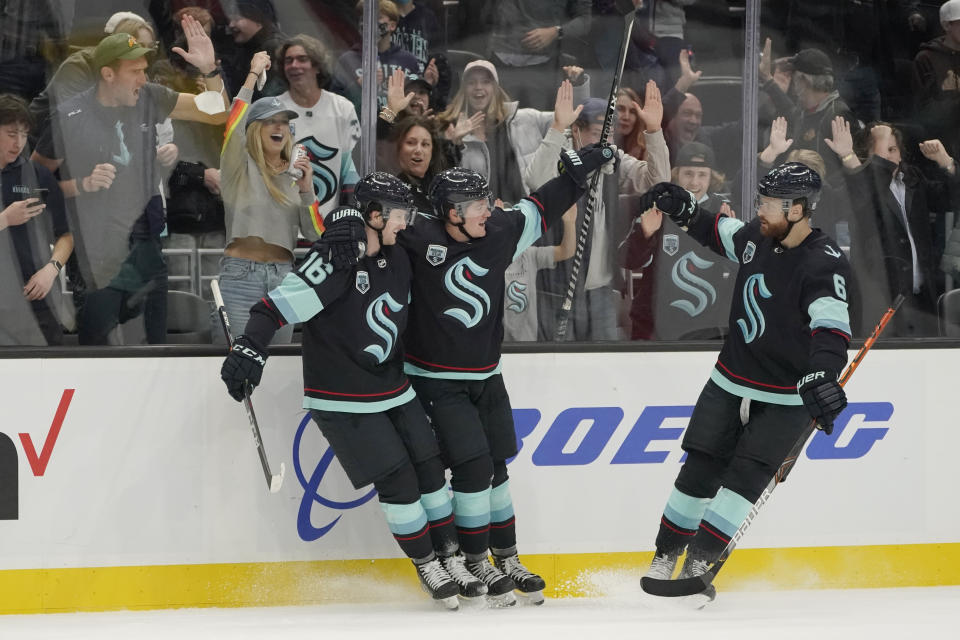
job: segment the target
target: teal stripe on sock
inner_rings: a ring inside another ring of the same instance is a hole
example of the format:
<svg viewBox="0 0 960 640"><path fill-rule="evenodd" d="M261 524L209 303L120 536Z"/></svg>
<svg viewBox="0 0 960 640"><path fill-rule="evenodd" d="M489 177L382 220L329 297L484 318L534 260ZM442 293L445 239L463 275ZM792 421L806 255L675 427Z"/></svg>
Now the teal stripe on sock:
<svg viewBox="0 0 960 640"><path fill-rule="evenodd" d="M509 479L502 484L491 489L490 498L491 522L503 522L514 516L514 511L511 497L509 489Z"/></svg>
<svg viewBox="0 0 960 640"><path fill-rule="evenodd" d="M437 521L448 517L453 511L453 507L447 487L444 487L434 492L427 494L421 496L420 501L426 512L427 516L430 521Z"/></svg>
<svg viewBox="0 0 960 640"><path fill-rule="evenodd" d="M714 527L729 537L733 536L752 509L753 504L738 494L725 488L721 488L716 497L711 502L704 515L704 519Z"/></svg>
<svg viewBox="0 0 960 640"><path fill-rule="evenodd" d="M664 510L664 515L668 520L685 529L693 530L697 529L710 501L710 498L696 498L688 495L674 488Z"/></svg>
<svg viewBox="0 0 960 640"><path fill-rule="evenodd" d="M381 507L385 514L388 526L390 530L393 534L403 535L413 533L421 530L427 524L427 517L425 512L419 501L412 503L399 505L395 504L380 503Z"/></svg>
<svg viewBox="0 0 960 640"><path fill-rule="evenodd" d="M482 527L490 523L490 498L491 488L482 491L466 493L453 491L453 508L456 526L471 528Z"/></svg>

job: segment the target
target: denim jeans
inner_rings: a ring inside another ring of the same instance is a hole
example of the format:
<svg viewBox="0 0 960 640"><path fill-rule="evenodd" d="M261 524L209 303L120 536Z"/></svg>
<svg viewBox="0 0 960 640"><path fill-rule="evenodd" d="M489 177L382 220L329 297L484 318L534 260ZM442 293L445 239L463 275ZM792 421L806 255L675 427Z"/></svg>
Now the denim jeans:
<svg viewBox="0 0 960 640"><path fill-rule="evenodd" d="M224 306L231 328L231 334L235 337L243 334L249 317L250 308L270 291L278 286L286 274L292 270L292 263L262 263L246 259L224 256L220 261L219 284L224 302ZM277 331L272 341L273 345L292 342L293 324L288 324ZM225 340L219 319L215 312L211 317L213 335L215 344L224 344Z"/></svg>

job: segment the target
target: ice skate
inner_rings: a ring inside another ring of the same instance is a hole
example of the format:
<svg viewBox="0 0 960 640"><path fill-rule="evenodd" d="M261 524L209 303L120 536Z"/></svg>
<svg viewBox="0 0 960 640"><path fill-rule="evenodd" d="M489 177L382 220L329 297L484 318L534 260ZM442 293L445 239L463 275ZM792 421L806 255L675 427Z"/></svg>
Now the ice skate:
<svg viewBox="0 0 960 640"><path fill-rule="evenodd" d="M487 557L483 556L480 560L465 563L466 569L476 578L483 582L487 588L487 602L490 607L497 608L512 606L516 604L516 598L512 591L517 587L512 579L491 563Z"/></svg>
<svg viewBox="0 0 960 640"><path fill-rule="evenodd" d="M679 554L663 553L657 552L654 557L648 570L644 577L660 580L668 580L672 578L679 559Z"/></svg>
<svg viewBox="0 0 960 640"><path fill-rule="evenodd" d="M544 603L543 591L545 587L545 582L542 577L530 571L520 562L518 554L514 552L510 555L501 556L493 553L494 566L511 579L516 584L516 590L520 592L530 604L539 605Z"/></svg>
<svg viewBox="0 0 960 640"><path fill-rule="evenodd" d="M677 579L691 578L701 576L708 572L711 565L710 561L700 556L692 555L688 554L680 573ZM717 594L716 589L711 583L705 590L700 593L680 598L686 606L697 609L701 609L715 599Z"/></svg>
<svg viewBox="0 0 960 640"><path fill-rule="evenodd" d="M450 575L438 559L434 558L427 562L420 563L414 562L422 588L427 593L436 601L448 609L455 610L460 606L457 597L459 593L459 587L457 583Z"/></svg>
<svg viewBox="0 0 960 640"><path fill-rule="evenodd" d="M457 553L453 555L440 557L440 560L445 570L457 585L460 596L466 598L475 598L487 594L487 586L470 572L465 565L465 560L462 554Z"/></svg>

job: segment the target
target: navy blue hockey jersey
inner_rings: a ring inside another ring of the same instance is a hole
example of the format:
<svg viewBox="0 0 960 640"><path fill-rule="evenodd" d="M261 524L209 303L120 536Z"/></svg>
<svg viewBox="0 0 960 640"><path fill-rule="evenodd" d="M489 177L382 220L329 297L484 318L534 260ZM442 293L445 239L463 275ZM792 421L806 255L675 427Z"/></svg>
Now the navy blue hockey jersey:
<svg viewBox="0 0 960 640"><path fill-rule="evenodd" d="M734 395L784 405L801 405L802 401L796 390L797 381L807 373L825 368L840 370L846 362L850 335L847 289L851 274L847 259L833 240L816 228L795 248L784 248L778 241L761 235L759 217L748 223L721 215L703 214L689 227L688 233L703 244L740 265L729 315L729 333L711 376L715 383Z"/></svg>
<svg viewBox="0 0 960 640"><path fill-rule="evenodd" d="M523 199L510 210L494 209L486 224L486 236L470 242L458 242L449 236L441 220L422 220L398 235L398 244L406 250L413 267L411 319L404 337L407 374L452 379L484 379L499 372L503 333L504 273L517 256L541 236L544 226L540 208L531 199Z"/></svg>
<svg viewBox="0 0 960 640"><path fill-rule="evenodd" d="M296 270L286 275L280 286L270 292L263 302L286 322L303 322L303 344L304 408L355 413L370 413L384 411L412 400L416 396L403 370L401 338L408 319L411 272L406 253L398 247L385 246L378 256L365 256L351 269L335 270L312 250Z"/></svg>

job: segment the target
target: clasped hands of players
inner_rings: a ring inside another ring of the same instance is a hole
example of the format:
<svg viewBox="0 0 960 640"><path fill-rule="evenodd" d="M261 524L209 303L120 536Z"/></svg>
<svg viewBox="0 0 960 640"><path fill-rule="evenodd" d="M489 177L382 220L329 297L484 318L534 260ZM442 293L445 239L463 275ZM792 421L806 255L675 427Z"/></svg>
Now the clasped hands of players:
<svg viewBox="0 0 960 640"><path fill-rule="evenodd" d="M662 182L655 185L641 197L640 206L640 211L647 211L652 208L656 208L667 216L680 227L688 227L700 215L701 210L693 193L675 184L667 182Z"/></svg>

